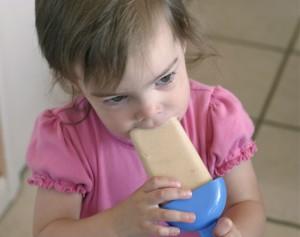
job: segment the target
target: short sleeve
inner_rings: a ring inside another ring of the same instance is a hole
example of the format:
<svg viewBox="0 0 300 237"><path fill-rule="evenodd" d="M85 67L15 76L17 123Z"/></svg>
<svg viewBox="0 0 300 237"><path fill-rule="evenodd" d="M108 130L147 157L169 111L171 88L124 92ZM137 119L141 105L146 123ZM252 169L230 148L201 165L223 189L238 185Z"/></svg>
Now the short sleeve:
<svg viewBox="0 0 300 237"><path fill-rule="evenodd" d="M207 126L208 162L208 166L214 177L222 176L229 172L234 166L238 165L242 162L250 159L256 151L256 145L252 138L254 130L254 126L250 118L242 106L240 102L232 93L221 87L215 87L211 95L211 98L209 106Z"/></svg>
<svg viewBox="0 0 300 237"><path fill-rule="evenodd" d="M28 183L37 186L48 189L55 189L60 192L67 192L72 193L77 192L82 194L83 196L92 189L92 183L90 178L88 166L79 139L76 139L75 125L66 125L51 109L44 112L37 118L27 152L26 157L27 164L32 172L32 176L28 179Z"/></svg>

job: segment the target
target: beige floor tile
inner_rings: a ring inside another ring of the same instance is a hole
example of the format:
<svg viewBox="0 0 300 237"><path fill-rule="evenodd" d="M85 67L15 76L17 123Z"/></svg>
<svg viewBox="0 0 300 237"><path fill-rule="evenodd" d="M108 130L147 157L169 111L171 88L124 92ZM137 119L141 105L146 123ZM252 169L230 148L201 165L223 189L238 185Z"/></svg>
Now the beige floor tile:
<svg viewBox="0 0 300 237"><path fill-rule="evenodd" d="M279 65L282 55L277 53L229 44L217 42L216 47L222 56L217 59L209 59L199 64L192 65L189 69L190 76L195 79L208 84L219 84L231 90L241 101L250 115L254 117L257 117L261 110L264 101L273 81L276 71L276 69Z"/></svg>
<svg viewBox="0 0 300 237"><path fill-rule="evenodd" d="M283 237L281 236L288 237L299 237L300 235L300 230L298 229L285 226L269 223L267 223L266 231L264 237Z"/></svg>
<svg viewBox="0 0 300 237"><path fill-rule="evenodd" d="M300 57L295 56L291 56L288 62L287 67L280 82L279 86L273 99L269 109L266 115L266 119L270 120L300 127L300 76L299 72L300 64Z"/></svg>
<svg viewBox="0 0 300 237"><path fill-rule="evenodd" d="M300 224L300 202L300 184L299 186L300 178L299 170L300 156L299 146L300 142L300 133L264 125L258 135L257 141L258 147L258 153L253 159L254 167L255 167L266 205L267 215L270 217Z"/></svg>
<svg viewBox="0 0 300 237"><path fill-rule="evenodd" d="M194 4L190 7L196 16L203 15L208 25L208 28L213 28L213 30L217 35L221 35L265 44L278 46L282 47L286 47L294 30L299 14L299 0L263 0L265 1L257 0L248 1L246 0L228 0L224 1L216 0L201 0Z"/></svg>
<svg viewBox="0 0 300 237"><path fill-rule="evenodd" d="M17 198L2 219L0 219L0 236L7 237L22 237L20 236L28 237L32 237L32 226L33 210L35 191L36 189L24 183ZM24 179L23 184L25 181L26 177L28 177L28 173L24 174Z"/></svg>

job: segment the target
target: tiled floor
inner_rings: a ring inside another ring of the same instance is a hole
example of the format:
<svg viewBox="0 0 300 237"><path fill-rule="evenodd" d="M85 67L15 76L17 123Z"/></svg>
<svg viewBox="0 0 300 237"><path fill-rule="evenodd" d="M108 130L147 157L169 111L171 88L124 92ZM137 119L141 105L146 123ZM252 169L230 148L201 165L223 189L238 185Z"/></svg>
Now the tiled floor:
<svg viewBox="0 0 300 237"><path fill-rule="evenodd" d="M300 64L299 9L299 0L254 0L250 1L242 0L199 0L198 3L190 3L196 17L200 15L205 15L207 24L212 28L211 35L214 43L222 56L214 62L210 60L190 69L190 75L194 78L209 84L220 84L234 92L240 99L256 125L255 138L259 147L259 151L253 160L267 208L268 221L265 237L293 237L300 236L300 142L300 81L299 68ZM17 200L0 222L0 236L10 237L31 236L31 227L32 209L34 198L34 188L24 185ZM29 176L26 171L24 177Z"/></svg>

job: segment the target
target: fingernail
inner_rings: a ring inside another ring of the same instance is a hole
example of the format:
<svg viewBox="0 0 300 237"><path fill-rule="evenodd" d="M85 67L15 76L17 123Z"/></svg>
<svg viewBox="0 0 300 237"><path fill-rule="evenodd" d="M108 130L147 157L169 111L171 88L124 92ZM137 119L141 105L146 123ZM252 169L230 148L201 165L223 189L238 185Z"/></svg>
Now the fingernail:
<svg viewBox="0 0 300 237"><path fill-rule="evenodd" d="M184 192L184 196L188 197L192 197L192 191L190 190L185 190Z"/></svg>
<svg viewBox="0 0 300 237"><path fill-rule="evenodd" d="M180 188L181 186L180 182L176 182L176 181L173 183L174 187Z"/></svg>
<svg viewBox="0 0 300 237"><path fill-rule="evenodd" d="M176 236L180 234L180 229L176 228L172 228L170 232L172 233L170 233L172 237L173 236Z"/></svg>
<svg viewBox="0 0 300 237"><path fill-rule="evenodd" d="M196 218L195 214L189 214L188 217L188 221L190 222L194 222Z"/></svg>

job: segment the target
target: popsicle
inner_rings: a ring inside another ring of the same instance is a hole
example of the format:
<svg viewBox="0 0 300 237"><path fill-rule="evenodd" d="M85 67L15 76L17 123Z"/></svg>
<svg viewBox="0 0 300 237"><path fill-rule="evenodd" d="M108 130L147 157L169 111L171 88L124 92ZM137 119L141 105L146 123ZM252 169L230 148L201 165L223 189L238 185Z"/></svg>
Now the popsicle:
<svg viewBox="0 0 300 237"><path fill-rule="evenodd" d="M141 129L137 128L132 130L130 133L131 138L138 153L149 178L155 176L162 176L173 177L180 181L182 187L183 187L193 190L211 181L212 178L196 150L177 118L172 118L160 126L152 129Z"/></svg>

